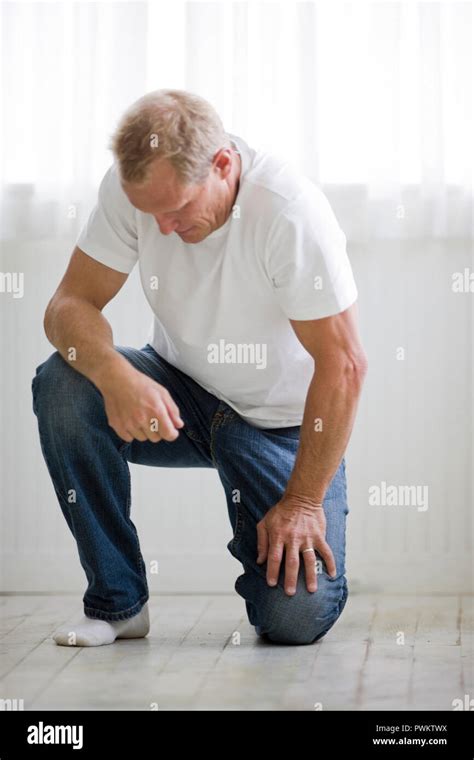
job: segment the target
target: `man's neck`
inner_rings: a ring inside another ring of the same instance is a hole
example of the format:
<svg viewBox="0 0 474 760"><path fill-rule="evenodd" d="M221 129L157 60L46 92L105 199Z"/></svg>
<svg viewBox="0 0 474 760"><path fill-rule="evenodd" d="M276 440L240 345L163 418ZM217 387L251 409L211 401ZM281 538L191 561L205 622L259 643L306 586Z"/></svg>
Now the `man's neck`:
<svg viewBox="0 0 474 760"><path fill-rule="evenodd" d="M240 188L240 181L242 170L242 162L241 155L233 148L232 151L235 163L236 169L234 180L234 188L233 199L231 204L229 214L231 211L235 204L236 199Z"/></svg>
<svg viewBox="0 0 474 760"><path fill-rule="evenodd" d="M227 179L227 183L229 190L229 201L225 203L222 208L222 215L221 220L217 227L215 227L213 231L220 228L228 219L231 214L239 192L240 186L240 181L242 169L242 162L240 154L232 147L232 169L231 174Z"/></svg>

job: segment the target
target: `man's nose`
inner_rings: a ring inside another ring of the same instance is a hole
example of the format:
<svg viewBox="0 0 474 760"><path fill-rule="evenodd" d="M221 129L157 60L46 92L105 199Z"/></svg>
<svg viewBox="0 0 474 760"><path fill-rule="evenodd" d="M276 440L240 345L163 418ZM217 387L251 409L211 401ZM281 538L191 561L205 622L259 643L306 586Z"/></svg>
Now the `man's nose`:
<svg viewBox="0 0 474 760"><path fill-rule="evenodd" d="M172 220L166 220L155 216L155 219L160 229L160 232L165 235L169 235L171 233L175 230L177 226L177 222Z"/></svg>

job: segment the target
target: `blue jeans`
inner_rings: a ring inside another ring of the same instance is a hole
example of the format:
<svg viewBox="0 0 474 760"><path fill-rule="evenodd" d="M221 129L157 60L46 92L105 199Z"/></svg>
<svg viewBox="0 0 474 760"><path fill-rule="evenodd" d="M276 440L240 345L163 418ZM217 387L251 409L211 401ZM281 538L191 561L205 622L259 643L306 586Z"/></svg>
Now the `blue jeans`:
<svg viewBox="0 0 474 760"><path fill-rule="evenodd" d="M137 369L168 389L178 406L185 424L175 442L124 442L108 424L102 396L94 384L76 370L56 351L37 368L32 383L33 409L38 421L41 448L62 512L77 543L80 561L89 583L83 599L85 616L108 621L124 620L138 613L149 597L145 567L135 526L130 517L131 497L129 462L158 467L215 467L224 489L233 536L227 545L228 550L242 564L244 572L236 580L235 589L245 602L249 622L263 639L286 644L307 644L318 640L332 627L344 608L348 595L345 573L345 524L348 511L346 487L345 462L344 457L326 493L324 504L327 521L327 540L335 556L338 576L331 578L322 563L317 592L307 592L303 563L301 558L296 593L291 597L284 592L284 561L281 566L278 586L270 587L266 581L266 562L257 566L257 524L282 495L292 470L298 445L300 427L260 429L250 424L231 408L161 357L148 344L141 349L117 346L117 350Z"/></svg>

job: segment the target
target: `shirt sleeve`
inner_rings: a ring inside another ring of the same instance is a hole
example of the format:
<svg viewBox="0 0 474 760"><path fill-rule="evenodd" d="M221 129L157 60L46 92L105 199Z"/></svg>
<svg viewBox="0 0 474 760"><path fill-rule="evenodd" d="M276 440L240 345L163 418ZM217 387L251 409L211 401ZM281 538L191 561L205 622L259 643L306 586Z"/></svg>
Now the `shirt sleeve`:
<svg viewBox="0 0 474 760"><path fill-rule="evenodd" d="M315 185L310 186L280 212L272 225L267 239L266 254L266 266L276 298L287 317L294 320L306 320L324 318L344 311L356 301L358 294L351 266L346 249L346 238L324 193Z"/></svg>
<svg viewBox="0 0 474 760"><path fill-rule="evenodd" d="M123 273L130 273L138 259L138 240L135 210L122 189L116 167L114 163L106 172L99 187L97 202L81 231L75 244L88 255L109 267Z"/></svg>

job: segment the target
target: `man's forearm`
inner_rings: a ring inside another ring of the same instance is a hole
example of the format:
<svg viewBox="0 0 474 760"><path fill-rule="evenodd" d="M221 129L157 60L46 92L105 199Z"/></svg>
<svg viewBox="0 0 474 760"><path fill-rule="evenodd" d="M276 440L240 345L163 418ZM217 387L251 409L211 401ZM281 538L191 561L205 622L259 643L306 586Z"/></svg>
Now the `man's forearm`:
<svg viewBox="0 0 474 760"><path fill-rule="evenodd" d="M100 389L104 380L114 366L130 366L125 358L115 350L113 342L113 335L111 326L99 309L89 302L77 298L64 296L53 299L49 304L45 314L44 323L45 332L49 340L59 352L64 359L70 363L72 367L84 375Z"/></svg>
<svg viewBox="0 0 474 760"><path fill-rule="evenodd" d="M308 390L301 430L300 443L292 473L286 487L284 496L300 497L305 503L321 504L328 488L341 461L351 434L363 381L364 370L354 369L339 372L333 369L321 369L315 372Z"/></svg>

